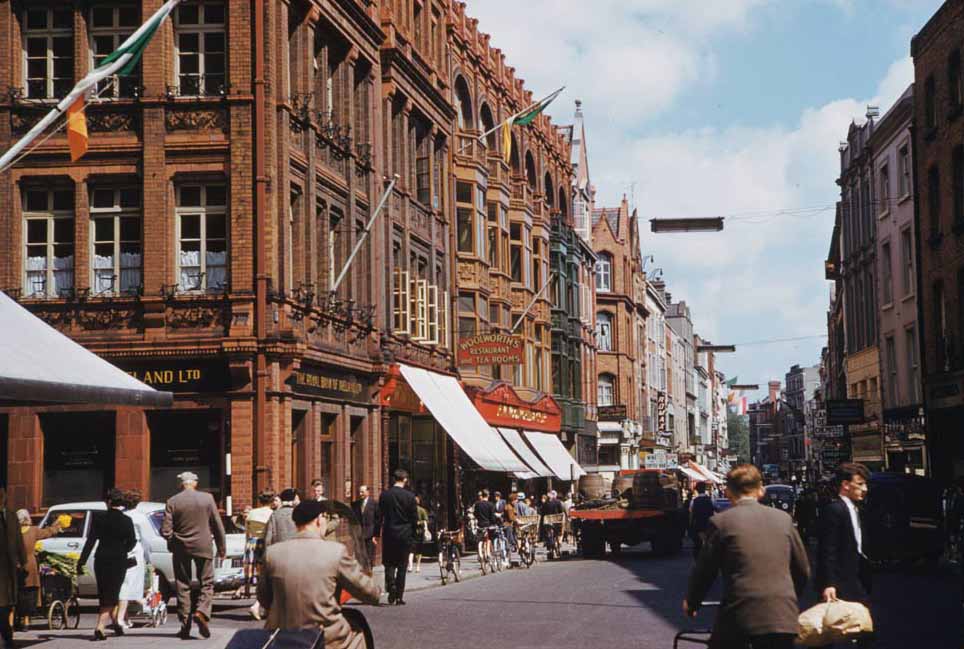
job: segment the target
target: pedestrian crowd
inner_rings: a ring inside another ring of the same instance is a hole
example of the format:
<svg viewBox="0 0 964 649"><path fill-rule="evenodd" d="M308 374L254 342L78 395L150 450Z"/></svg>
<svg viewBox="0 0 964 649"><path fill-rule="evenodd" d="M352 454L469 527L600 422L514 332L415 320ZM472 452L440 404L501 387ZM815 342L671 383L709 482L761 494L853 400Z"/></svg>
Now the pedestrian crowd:
<svg viewBox="0 0 964 649"><path fill-rule="evenodd" d="M691 536L696 535L697 555L683 609L687 615L695 617L717 576L722 579L723 595L709 645L713 649L748 647L755 649L791 649L798 635L800 613L797 602L811 579L811 563L805 542L789 513L760 504L764 494L763 479L757 467L748 464L735 467L726 475L726 494L732 507L715 515L704 488L693 500L691 510ZM816 524L818 541L813 582L822 602L856 602L870 609L871 574L869 561L864 551L864 530L859 511L868 491L869 471L863 464L847 463L837 467L834 484L836 492L817 514L816 497L804 506L802 529L806 535ZM861 633L853 639L861 649L873 646L873 633Z"/></svg>

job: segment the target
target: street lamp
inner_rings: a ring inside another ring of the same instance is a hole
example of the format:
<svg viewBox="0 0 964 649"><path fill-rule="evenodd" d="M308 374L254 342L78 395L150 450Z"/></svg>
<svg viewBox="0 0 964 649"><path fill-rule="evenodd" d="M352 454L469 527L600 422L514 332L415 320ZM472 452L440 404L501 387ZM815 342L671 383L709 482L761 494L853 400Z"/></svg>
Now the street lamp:
<svg viewBox="0 0 964 649"><path fill-rule="evenodd" d="M723 217L712 217L708 218L672 218L650 219L651 232L656 233L703 232L721 232L724 228L724 221Z"/></svg>

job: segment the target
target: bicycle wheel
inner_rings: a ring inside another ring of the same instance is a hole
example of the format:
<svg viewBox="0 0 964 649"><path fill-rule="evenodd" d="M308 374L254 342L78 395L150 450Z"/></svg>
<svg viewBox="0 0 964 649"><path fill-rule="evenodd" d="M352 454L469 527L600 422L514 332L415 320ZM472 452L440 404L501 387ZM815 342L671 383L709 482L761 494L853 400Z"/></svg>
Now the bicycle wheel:
<svg viewBox="0 0 964 649"><path fill-rule="evenodd" d="M485 544L486 543L482 542L479 547L478 556L482 575L488 574L488 570L489 568L488 564L489 558L485 549Z"/></svg>
<svg viewBox="0 0 964 649"><path fill-rule="evenodd" d="M453 552L451 559L451 564L452 572L455 582L457 583L461 581L461 569L460 558L457 552Z"/></svg>
<svg viewBox="0 0 964 649"><path fill-rule="evenodd" d="M497 539L494 543L493 555L495 566L495 572L501 572L504 568L504 543L501 539Z"/></svg>
<svg viewBox="0 0 964 649"><path fill-rule="evenodd" d="M441 581L442 585L446 585L447 581L447 576L448 570L446 552L443 550L439 552L438 557L439 568L441 576Z"/></svg>
<svg viewBox="0 0 964 649"><path fill-rule="evenodd" d="M48 622L48 628L51 630L61 630L65 628L67 622L66 617L66 609L64 603L59 600L55 600L50 605L48 609L48 614L47 618Z"/></svg>
<svg viewBox="0 0 964 649"><path fill-rule="evenodd" d="M71 597L66 603L65 610L66 628L71 629L75 629L79 628L80 620L80 605L77 597Z"/></svg>

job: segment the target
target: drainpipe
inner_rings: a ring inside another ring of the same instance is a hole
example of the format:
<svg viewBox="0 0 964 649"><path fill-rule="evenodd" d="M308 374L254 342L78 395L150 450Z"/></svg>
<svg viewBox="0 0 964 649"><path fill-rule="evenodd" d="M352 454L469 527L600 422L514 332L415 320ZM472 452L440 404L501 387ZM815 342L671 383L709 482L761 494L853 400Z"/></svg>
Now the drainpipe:
<svg viewBox="0 0 964 649"><path fill-rule="evenodd" d="M252 495L259 493L263 483L258 477L267 469L264 465L266 442L266 400L267 362L264 350L264 342L267 335L267 301L268 281L266 259L267 251L265 237L267 201L266 197L267 181L265 158L266 154L265 31L265 0L254 0L254 56L255 60L254 93L254 144L255 206L254 258L255 266L255 332L257 345L255 375L255 396L253 426Z"/></svg>

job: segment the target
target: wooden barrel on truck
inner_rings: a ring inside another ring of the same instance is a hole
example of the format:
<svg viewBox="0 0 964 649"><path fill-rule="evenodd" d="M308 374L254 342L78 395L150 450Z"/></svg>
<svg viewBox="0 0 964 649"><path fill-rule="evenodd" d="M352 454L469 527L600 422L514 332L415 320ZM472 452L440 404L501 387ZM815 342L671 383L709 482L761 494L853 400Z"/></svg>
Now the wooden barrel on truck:
<svg viewBox="0 0 964 649"><path fill-rule="evenodd" d="M578 480L577 490L584 500L594 500L608 497L609 495L604 477L598 474L584 474Z"/></svg>
<svg viewBox="0 0 964 649"><path fill-rule="evenodd" d="M631 505L634 509L654 509L664 511L678 510L681 505L680 500L680 492L676 476L672 473L660 470L644 470L633 474L633 481Z"/></svg>

